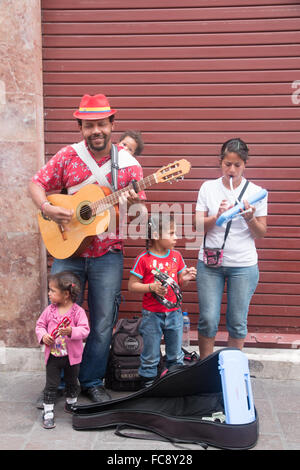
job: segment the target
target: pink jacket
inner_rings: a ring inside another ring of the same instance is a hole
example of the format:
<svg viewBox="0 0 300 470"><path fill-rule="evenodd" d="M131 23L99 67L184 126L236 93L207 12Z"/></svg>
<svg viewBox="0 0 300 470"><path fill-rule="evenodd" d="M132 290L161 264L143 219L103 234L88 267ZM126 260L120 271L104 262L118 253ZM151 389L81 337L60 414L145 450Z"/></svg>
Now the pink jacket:
<svg viewBox="0 0 300 470"><path fill-rule="evenodd" d="M37 321L36 326L36 333L39 343L42 344L42 338L46 333L51 334L52 332L66 315L71 321L72 330L71 337L66 337L66 343L70 365L72 365L80 363L82 359L83 347L83 339L87 337L90 331L88 320L84 309L75 303L74 303L69 311L64 316L60 315L56 304L49 305L43 312ZM50 346L45 345L45 363L47 363L50 353Z"/></svg>

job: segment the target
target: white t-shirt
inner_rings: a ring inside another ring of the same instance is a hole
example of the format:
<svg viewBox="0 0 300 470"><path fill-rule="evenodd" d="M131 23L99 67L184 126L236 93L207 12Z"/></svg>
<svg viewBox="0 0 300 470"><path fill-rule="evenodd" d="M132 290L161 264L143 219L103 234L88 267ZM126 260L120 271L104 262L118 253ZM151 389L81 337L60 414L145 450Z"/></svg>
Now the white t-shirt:
<svg viewBox="0 0 300 470"><path fill-rule="evenodd" d="M233 219L229 233L225 243L223 259L223 266L240 266L238 267L251 266L257 264L257 253L254 239L243 217L238 217ZM218 179L204 182L199 190L196 211L207 212L209 217L217 214L221 201L225 198L232 206L235 202L232 192L223 185L222 180L222 176ZM207 232L205 246L212 248L220 248L223 246L226 224L220 227L216 225ZM256 217L267 215L267 196L259 202L254 205L256 209L255 214ZM262 189L261 187L250 182L242 197L242 201L248 198ZM236 199L241 192L246 181L243 177L241 183L234 191ZM203 243L199 252L199 259L203 261Z"/></svg>

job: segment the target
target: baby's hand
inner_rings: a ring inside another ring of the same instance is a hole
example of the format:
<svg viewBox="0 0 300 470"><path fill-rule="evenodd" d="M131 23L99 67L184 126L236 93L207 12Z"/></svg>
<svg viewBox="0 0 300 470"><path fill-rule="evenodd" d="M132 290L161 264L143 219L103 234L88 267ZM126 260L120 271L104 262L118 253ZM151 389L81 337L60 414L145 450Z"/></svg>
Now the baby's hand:
<svg viewBox="0 0 300 470"><path fill-rule="evenodd" d="M43 343L49 346L53 344L54 342L54 338L53 340L52 336L47 333L43 336L42 341Z"/></svg>
<svg viewBox="0 0 300 470"><path fill-rule="evenodd" d="M59 330L59 334L62 336L71 336L72 331L72 327L70 326L68 326L64 328L60 328Z"/></svg>

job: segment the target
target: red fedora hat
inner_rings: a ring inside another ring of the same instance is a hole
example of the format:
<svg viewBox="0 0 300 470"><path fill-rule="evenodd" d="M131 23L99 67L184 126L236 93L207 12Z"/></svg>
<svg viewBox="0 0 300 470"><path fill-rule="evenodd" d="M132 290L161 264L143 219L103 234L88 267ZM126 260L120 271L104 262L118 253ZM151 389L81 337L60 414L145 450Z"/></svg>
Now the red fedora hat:
<svg viewBox="0 0 300 470"><path fill-rule="evenodd" d="M104 94L98 94L93 96L88 95L84 95L81 100L79 109L73 113L73 116L78 119L88 120L92 120L103 119L115 114L117 110L111 108L108 100Z"/></svg>

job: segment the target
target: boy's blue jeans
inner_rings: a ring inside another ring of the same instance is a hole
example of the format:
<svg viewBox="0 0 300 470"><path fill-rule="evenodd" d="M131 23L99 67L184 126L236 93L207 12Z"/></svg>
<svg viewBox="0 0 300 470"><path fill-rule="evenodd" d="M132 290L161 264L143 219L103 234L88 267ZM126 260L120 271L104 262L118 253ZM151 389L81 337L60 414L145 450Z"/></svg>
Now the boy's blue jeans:
<svg viewBox="0 0 300 470"><path fill-rule="evenodd" d="M81 298L75 303L82 304L84 288L86 281L88 282L88 302L90 325L90 333L87 339L80 368L79 379L82 388L86 388L103 385L103 378L105 375L113 328L117 320L119 306L121 299L121 284L123 273L123 254L120 252L109 252L101 257L93 258L71 258L59 260L55 259L52 266L51 273L55 273L67 270L71 271L80 278L82 286Z"/></svg>
<svg viewBox="0 0 300 470"><path fill-rule="evenodd" d="M143 309L142 312L143 317L140 326L140 332L143 338L144 347L141 356L141 365L139 369L139 374L144 377L149 378L153 378L157 376L157 369L160 359L160 345L163 334L166 348L166 364L167 368L176 364L183 364L184 353L182 351L182 341L183 321L181 308L167 313L153 312Z"/></svg>
<svg viewBox="0 0 300 470"><path fill-rule="evenodd" d="M241 339L246 337L247 333L247 318L250 302L257 285L259 277L259 271L257 265L246 267L222 267L217 268L207 267L202 261L198 260L197 271L197 285L199 305L199 316L198 331L203 336L212 338L216 335L220 319L220 315L222 296L224 291L225 281L227 281L227 299L226 322L227 330L231 338Z"/></svg>

